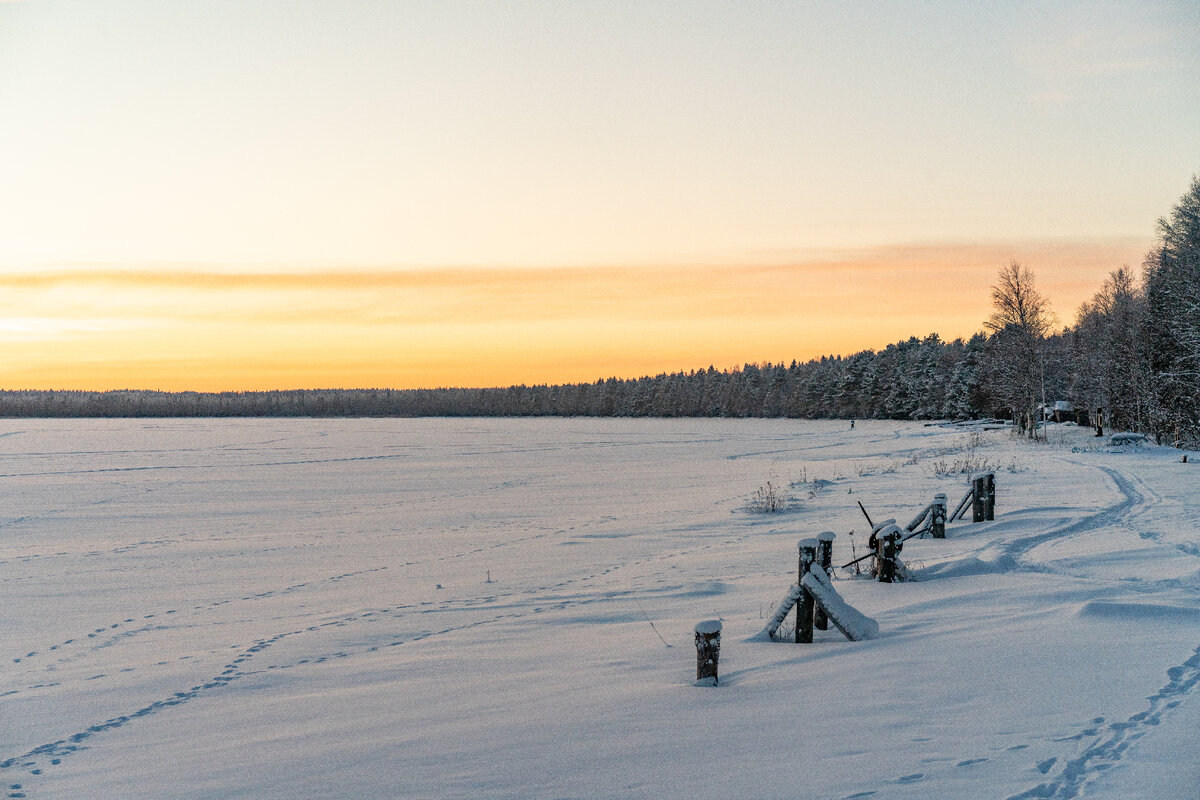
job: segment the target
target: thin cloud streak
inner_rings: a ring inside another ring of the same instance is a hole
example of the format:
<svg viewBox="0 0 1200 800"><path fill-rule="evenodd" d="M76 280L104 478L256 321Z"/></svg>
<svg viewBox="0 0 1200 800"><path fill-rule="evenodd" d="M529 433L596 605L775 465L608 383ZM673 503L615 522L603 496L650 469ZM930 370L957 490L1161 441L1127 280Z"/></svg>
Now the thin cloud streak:
<svg viewBox="0 0 1200 800"><path fill-rule="evenodd" d="M0 388L63 387L68 376L74 388L191 388L226 389L349 386L466 386L572 382L766 360L781 361L880 348L893 341L936 332L948 339L972 335L988 312L991 277L1012 257L1031 265L1064 320L1071 320L1076 304L1096 291L1106 273L1126 263L1139 263L1149 241L1106 241L975 246L910 246L873 249L806 260L794 252L740 266L405 270L248 271L231 272L80 269L0 274L0 318L12 321L0 330Z"/></svg>
<svg viewBox="0 0 1200 800"><path fill-rule="evenodd" d="M121 288L152 288L227 291L260 289L294 291L327 291L398 289L460 289L522 291L537 287L594 288L625 283L668 284L687 277L702 277L719 281L729 277L800 277L849 269L884 276L901 267L946 273L989 263L1001 264L1014 257L1040 263L1047 270L1086 268L1103 259L1141 257L1151 242L1141 236L1085 240L1043 241L974 245L916 244L843 251L763 251L749 256L744 264L540 267L520 268L477 266L422 268L353 268L303 270L79 267L30 271L0 271L0 289L41 289L62 286L104 285Z"/></svg>

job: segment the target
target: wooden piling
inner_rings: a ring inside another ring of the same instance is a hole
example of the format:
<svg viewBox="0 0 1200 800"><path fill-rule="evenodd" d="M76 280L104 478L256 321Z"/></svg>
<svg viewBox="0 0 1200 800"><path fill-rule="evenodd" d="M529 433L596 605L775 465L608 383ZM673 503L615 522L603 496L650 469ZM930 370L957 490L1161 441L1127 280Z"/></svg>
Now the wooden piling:
<svg viewBox="0 0 1200 800"><path fill-rule="evenodd" d="M696 624L695 629L695 641L697 653L697 683L704 681L712 681L708 685L716 685L718 681L718 667L720 648L720 637L723 624L718 620L707 620Z"/></svg>
<svg viewBox="0 0 1200 800"><path fill-rule="evenodd" d="M901 533L900 529L892 523L876 532L878 570L877 575L878 582L894 582L897 572L897 558Z"/></svg>
<svg viewBox="0 0 1200 800"><path fill-rule="evenodd" d="M867 547L872 557L870 572L872 577L878 578L879 570L879 564L882 553L882 547L880 541L880 537L881 533L885 532L895 525L896 520L892 517L882 522L874 525L867 543Z"/></svg>
<svg viewBox="0 0 1200 800"><path fill-rule="evenodd" d="M972 477L972 504L973 522L978 522L994 519L995 483L994 472L988 472Z"/></svg>
<svg viewBox="0 0 1200 800"><path fill-rule="evenodd" d="M987 474L987 502L985 511L987 520L994 520L995 516L995 502L996 498L995 477L994 473Z"/></svg>
<svg viewBox="0 0 1200 800"><path fill-rule="evenodd" d="M827 531L818 535L818 544L815 565L819 565L828 576L832 567L832 546L835 536L833 532ZM824 609L818 605L814 608L813 623L814 628L823 631L828 629L828 618ZM799 579L803 581L803 574Z"/></svg>
<svg viewBox="0 0 1200 800"><path fill-rule="evenodd" d="M803 589L800 597L796 604L797 612L795 634L795 642L800 643L811 643L813 639L814 608L815 604L812 596L808 589ZM810 538L798 541L799 560L798 577L798 583L802 584L805 575L809 572L816 560L816 554L819 543L818 539Z"/></svg>
<svg viewBox="0 0 1200 800"><path fill-rule="evenodd" d="M982 476L976 476L972 478L972 506L973 523L983 522L985 518L984 505L984 480Z"/></svg>
<svg viewBox="0 0 1200 800"><path fill-rule="evenodd" d="M946 535L945 530L947 515L947 495L944 493L937 493L934 498L931 508L931 516L930 529L932 538L939 539L944 539Z"/></svg>

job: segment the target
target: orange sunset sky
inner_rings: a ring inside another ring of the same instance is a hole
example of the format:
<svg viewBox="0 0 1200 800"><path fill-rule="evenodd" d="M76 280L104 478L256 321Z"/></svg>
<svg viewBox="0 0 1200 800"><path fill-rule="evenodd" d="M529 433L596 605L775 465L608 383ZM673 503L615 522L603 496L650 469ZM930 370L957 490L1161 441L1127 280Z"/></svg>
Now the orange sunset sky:
<svg viewBox="0 0 1200 800"><path fill-rule="evenodd" d="M1117 266L1138 266L1154 241L1155 223L1181 196L1200 165L1200 5L1193 2L970 3L442 2L287 0L0 0L0 389L43 388L210 390L553 383L849 353L917 335L970 336L987 316L993 276L1012 258L1032 267L1064 326Z"/></svg>

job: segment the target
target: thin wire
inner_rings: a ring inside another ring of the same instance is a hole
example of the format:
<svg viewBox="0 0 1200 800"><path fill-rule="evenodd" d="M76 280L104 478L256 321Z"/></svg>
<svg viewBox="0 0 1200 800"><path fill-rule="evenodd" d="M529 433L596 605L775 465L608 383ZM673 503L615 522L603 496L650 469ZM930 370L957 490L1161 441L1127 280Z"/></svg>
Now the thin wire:
<svg viewBox="0 0 1200 800"><path fill-rule="evenodd" d="M655 633L667 648L672 648L673 646L666 641L658 631L656 627L642 606L636 595L631 594L631 595L639 609Z"/></svg>

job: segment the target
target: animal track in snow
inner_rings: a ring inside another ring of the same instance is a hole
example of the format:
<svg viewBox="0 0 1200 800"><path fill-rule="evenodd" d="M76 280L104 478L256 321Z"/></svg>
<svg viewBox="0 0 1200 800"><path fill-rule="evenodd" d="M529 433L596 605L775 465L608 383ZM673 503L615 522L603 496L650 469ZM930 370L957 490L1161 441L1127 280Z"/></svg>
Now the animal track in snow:
<svg viewBox="0 0 1200 800"><path fill-rule="evenodd" d="M1182 664L1170 668L1167 672L1169 681L1153 695L1149 697L1149 708L1130 717L1126 720L1111 723L1101 732L1095 726L1105 722L1103 717L1094 718L1081 736L1073 736L1055 741L1069 741L1096 735L1096 739L1074 758L1062 762L1062 768L1056 777L1022 793L1010 796L1009 800L1033 800L1040 797L1055 800L1078 797L1088 783L1119 762L1133 744L1155 726L1159 725L1164 716L1179 705L1183 697L1200 686L1200 647L1197 647L1192 656ZM1037 764L1036 768L1044 774L1048 773L1059 759L1052 758Z"/></svg>

